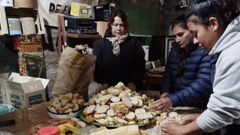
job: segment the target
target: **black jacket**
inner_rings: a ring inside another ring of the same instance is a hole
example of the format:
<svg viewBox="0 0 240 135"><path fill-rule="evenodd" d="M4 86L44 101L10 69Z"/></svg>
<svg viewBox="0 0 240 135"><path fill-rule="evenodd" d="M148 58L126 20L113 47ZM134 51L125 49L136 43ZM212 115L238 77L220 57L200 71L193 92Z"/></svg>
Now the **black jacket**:
<svg viewBox="0 0 240 135"><path fill-rule="evenodd" d="M120 54L117 56L112 53L112 47L113 49L111 42L105 38L103 38L97 41L96 42L94 46L93 52L97 57L95 72L95 81L99 83L106 83L112 86L116 85L120 81L127 85L127 83L131 82L135 84L137 88L137 90L142 88L142 84L144 77L145 67L144 52L140 43L136 38L132 37L128 37L124 43L120 44Z"/></svg>

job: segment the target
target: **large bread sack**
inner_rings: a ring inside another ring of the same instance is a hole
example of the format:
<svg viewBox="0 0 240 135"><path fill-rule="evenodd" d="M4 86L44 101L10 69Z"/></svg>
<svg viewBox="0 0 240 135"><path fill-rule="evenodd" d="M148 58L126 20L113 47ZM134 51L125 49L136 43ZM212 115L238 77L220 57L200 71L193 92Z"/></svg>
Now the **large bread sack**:
<svg viewBox="0 0 240 135"><path fill-rule="evenodd" d="M57 72L57 76L52 93L54 95L60 95L65 94L70 92L74 93L78 93L83 96L86 97L88 92L87 93L89 84L93 81L93 73L94 73L96 57L92 55L85 55L80 53L76 50L75 49L70 47L66 47L63 51L60 58L59 63L58 71Z"/></svg>

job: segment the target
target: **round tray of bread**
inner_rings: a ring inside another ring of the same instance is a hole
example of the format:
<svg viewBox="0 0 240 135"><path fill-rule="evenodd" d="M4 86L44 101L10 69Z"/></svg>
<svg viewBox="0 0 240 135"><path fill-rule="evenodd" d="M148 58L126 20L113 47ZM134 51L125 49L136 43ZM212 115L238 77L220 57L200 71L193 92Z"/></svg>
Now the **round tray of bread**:
<svg viewBox="0 0 240 135"><path fill-rule="evenodd" d="M67 94L56 96L51 99L47 108L48 114L51 118L68 118L77 117L77 116L82 108L83 108L84 102L85 102L83 97L78 94L67 93Z"/></svg>
<svg viewBox="0 0 240 135"><path fill-rule="evenodd" d="M100 126L113 127L117 127L127 125L132 125L145 126L153 123L157 114L158 113L153 110L151 110L149 106L153 103L153 99L151 99L144 94L137 93L136 91L133 91L126 87L123 83L119 82L116 86L101 91L92 96L85 104L85 108L82 110L84 111L80 113L80 118L84 121L90 124L92 124Z"/></svg>

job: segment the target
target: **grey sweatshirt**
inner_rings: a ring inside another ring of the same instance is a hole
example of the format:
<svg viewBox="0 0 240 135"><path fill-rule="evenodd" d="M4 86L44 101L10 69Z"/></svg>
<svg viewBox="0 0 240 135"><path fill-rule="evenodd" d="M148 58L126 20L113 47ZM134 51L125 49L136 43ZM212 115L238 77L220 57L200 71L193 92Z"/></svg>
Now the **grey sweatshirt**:
<svg viewBox="0 0 240 135"><path fill-rule="evenodd" d="M224 33L213 47L209 54L209 55L220 53L217 61L215 67L216 67L215 72L213 84L213 93L210 97L207 108L197 119L197 123L200 128L206 132L212 132L230 124L240 124L240 16L239 16L230 23Z"/></svg>

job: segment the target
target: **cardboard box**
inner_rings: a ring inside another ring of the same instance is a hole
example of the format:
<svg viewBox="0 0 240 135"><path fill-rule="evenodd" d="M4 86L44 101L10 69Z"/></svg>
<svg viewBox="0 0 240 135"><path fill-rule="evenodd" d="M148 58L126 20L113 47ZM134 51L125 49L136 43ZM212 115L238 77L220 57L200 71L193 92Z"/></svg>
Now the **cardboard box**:
<svg viewBox="0 0 240 135"><path fill-rule="evenodd" d="M4 80L0 79L0 104L7 103L5 90L6 88L5 83L6 85L6 80Z"/></svg>
<svg viewBox="0 0 240 135"><path fill-rule="evenodd" d="M0 104L7 103L6 92L5 93L6 89L6 84L9 74L7 73L4 73L0 74Z"/></svg>
<svg viewBox="0 0 240 135"><path fill-rule="evenodd" d="M93 10L91 5L81 3L73 2L71 4L71 8L70 15L77 16L81 18L94 18L93 15Z"/></svg>
<svg viewBox="0 0 240 135"><path fill-rule="evenodd" d="M42 46L39 44L31 44L27 45L21 45L21 51L24 52L41 52L42 50Z"/></svg>
<svg viewBox="0 0 240 135"><path fill-rule="evenodd" d="M100 21L95 22L97 23L97 31L99 34L100 35L103 37L104 37L106 31L108 26L108 22Z"/></svg>
<svg viewBox="0 0 240 135"><path fill-rule="evenodd" d="M29 106L30 105L38 104L39 103L44 102L46 101L46 97L45 88L46 88L49 81L48 79L38 78L31 77L27 76L21 76L17 73L12 73L8 79L7 83L6 81L7 86L6 95L7 99L7 103L12 105L16 107L17 108L24 108Z"/></svg>

